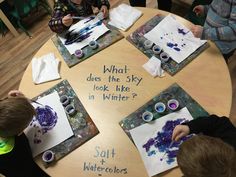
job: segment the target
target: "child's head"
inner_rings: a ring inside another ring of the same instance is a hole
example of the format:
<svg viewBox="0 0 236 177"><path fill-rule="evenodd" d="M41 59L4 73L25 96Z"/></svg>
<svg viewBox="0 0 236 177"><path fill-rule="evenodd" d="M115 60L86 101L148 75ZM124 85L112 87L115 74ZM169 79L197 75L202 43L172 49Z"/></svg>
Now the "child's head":
<svg viewBox="0 0 236 177"><path fill-rule="evenodd" d="M199 136L195 136L188 140L183 143L180 147L177 157L177 161L180 168L185 177L236 177L236 155L235 151L233 147L225 143L221 139L201 135Z"/></svg>
<svg viewBox="0 0 236 177"><path fill-rule="evenodd" d="M27 98L23 97L16 97L14 98L9 98L2 101L0 101L0 137L9 137L17 135L21 133L26 128L33 117L36 113L34 108L30 103Z"/></svg>

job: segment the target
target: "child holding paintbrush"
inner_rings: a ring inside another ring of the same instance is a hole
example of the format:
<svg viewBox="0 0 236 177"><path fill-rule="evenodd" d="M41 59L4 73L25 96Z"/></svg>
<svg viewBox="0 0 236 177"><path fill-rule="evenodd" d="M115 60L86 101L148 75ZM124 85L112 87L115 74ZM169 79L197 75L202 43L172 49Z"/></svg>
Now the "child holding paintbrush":
<svg viewBox="0 0 236 177"><path fill-rule="evenodd" d="M110 5L108 0L56 0L55 3L54 7L54 11L51 19L49 22L49 26L51 30L57 33L61 33L67 29L73 24L74 20L83 19L80 17L85 17L90 15L94 13L102 12L105 19L109 14L109 10ZM94 7L96 9L93 11Z"/></svg>
<svg viewBox="0 0 236 177"><path fill-rule="evenodd" d="M181 125L177 125L173 131L172 138L173 141L177 141L181 138L189 134L193 133L197 134L202 133L205 135L200 135L194 136L188 140L183 143L180 147L177 157L177 161L179 166L185 177L236 177L236 152L235 154L236 146L236 128L230 121L227 117L219 117L215 115L212 115L208 117L201 117L185 123Z"/></svg>
<svg viewBox="0 0 236 177"><path fill-rule="evenodd" d="M34 107L30 103L28 99L24 97L22 93L18 91L12 91L8 93L8 98L0 101L0 176L3 175L7 177L48 177L48 175L34 162L28 140L26 136L23 131L28 125L36 113Z"/></svg>

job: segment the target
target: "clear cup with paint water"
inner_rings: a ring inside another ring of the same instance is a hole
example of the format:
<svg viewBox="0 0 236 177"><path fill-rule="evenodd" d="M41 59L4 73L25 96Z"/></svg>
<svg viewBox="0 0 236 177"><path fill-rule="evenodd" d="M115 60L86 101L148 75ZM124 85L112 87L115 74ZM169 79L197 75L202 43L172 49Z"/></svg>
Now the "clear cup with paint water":
<svg viewBox="0 0 236 177"><path fill-rule="evenodd" d="M89 47L93 49L93 50L98 48L98 44L97 41L94 40L89 42Z"/></svg>
<svg viewBox="0 0 236 177"><path fill-rule="evenodd" d="M174 99L170 99L167 104L169 109L173 111L177 110L179 106L179 104L178 100Z"/></svg>
<svg viewBox="0 0 236 177"><path fill-rule="evenodd" d="M161 113L160 114L165 112L166 108L165 104L162 102L157 102L154 107L154 108L157 113Z"/></svg>
<svg viewBox="0 0 236 177"><path fill-rule="evenodd" d="M163 52L160 54L160 58L162 62L167 62L168 61L170 57L169 54L165 53L167 52Z"/></svg>
<svg viewBox="0 0 236 177"><path fill-rule="evenodd" d="M76 112L76 111L75 107L71 104L70 104L66 106L65 109L67 114L71 116L73 116Z"/></svg>
<svg viewBox="0 0 236 177"><path fill-rule="evenodd" d="M144 48L147 49L151 49L153 45L153 42L149 40L145 40L144 43Z"/></svg>
<svg viewBox="0 0 236 177"><path fill-rule="evenodd" d="M67 95L63 95L60 97L60 101L64 107L68 105L70 102L70 100L68 96Z"/></svg>
<svg viewBox="0 0 236 177"><path fill-rule="evenodd" d="M54 161L55 157L55 153L52 151L50 150L48 150L44 152L42 156L42 160L46 163L52 163L50 162Z"/></svg>
<svg viewBox="0 0 236 177"><path fill-rule="evenodd" d="M154 54L158 55L159 54L161 53L162 49L159 45L154 45L152 49Z"/></svg>
<svg viewBox="0 0 236 177"><path fill-rule="evenodd" d="M151 113L152 112L147 111L143 112L142 117L142 119L146 122L148 122L152 121L153 117L153 114Z"/></svg>
<svg viewBox="0 0 236 177"><path fill-rule="evenodd" d="M74 55L78 58L82 58L83 56L84 55L82 50L80 49L79 49L75 51Z"/></svg>

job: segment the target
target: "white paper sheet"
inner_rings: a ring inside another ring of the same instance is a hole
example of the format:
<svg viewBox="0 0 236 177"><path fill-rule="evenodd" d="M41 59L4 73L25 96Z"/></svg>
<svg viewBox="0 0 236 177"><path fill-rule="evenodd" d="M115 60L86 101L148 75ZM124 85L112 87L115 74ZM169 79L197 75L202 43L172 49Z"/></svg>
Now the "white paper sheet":
<svg viewBox="0 0 236 177"><path fill-rule="evenodd" d="M47 105L51 107L53 111L55 111L57 115L57 119L55 118L53 122L50 127L48 127L46 132L45 133L45 128L42 128L42 127L37 118L38 117L34 117L29 126L25 129L25 133L28 138L31 148L33 156L34 157L46 150L62 142L67 139L73 135L73 132L71 127L69 123L63 107L59 99L60 99L58 94L56 91L52 93L37 100L37 102L43 104L41 105L33 103L34 108L41 107L42 109L42 105Z"/></svg>
<svg viewBox="0 0 236 177"><path fill-rule="evenodd" d="M144 37L158 45L161 46L164 51L170 55L172 59L179 63L183 61L185 59L207 41L205 40L200 40L199 38L195 38L191 31L183 25L176 20L172 15L168 15L155 27L150 31L144 35Z"/></svg>
<svg viewBox="0 0 236 177"><path fill-rule="evenodd" d="M102 23L101 25L95 25L95 27L90 30L87 30L87 32L92 32L89 37L80 42L75 42L69 45L65 45L66 38L60 37L59 38L65 46L69 52L70 54L74 54L74 53L77 49L81 49L89 44L90 41L96 40L101 36L108 31L110 30ZM92 20L88 20L91 18L89 16L87 19L81 20L77 23L71 26L68 31L72 31L73 30L78 32L79 31L85 28L85 27L89 27L94 25L94 24L98 23L99 20L96 18Z"/></svg>
<svg viewBox="0 0 236 177"><path fill-rule="evenodd" d="M176 158L169 158L167 153L164 158L163 157L171 142L171 137L174 126L188 120L192 120L193 119L186 107L180 110L180 111L169 114L164 116L149 123L144 124L140 126L130 130L130 133L135 144L138 149L144 163L149 176L153 176L160 173L175 167L177 166ZM179 144L181 144L181 141L173 145L170 149L171 152L175 152L178 148ZM149 150L145 149L150 146ZM162 130L164 126L165 130ZM162 138L160 137L164 137L164 141ZM155 143L157 147L154 146ZM163 160L161 162L161 157ZM159 133L158 135L157 137L157 133ZM153 143L151 143L153 139Z"/></svg>

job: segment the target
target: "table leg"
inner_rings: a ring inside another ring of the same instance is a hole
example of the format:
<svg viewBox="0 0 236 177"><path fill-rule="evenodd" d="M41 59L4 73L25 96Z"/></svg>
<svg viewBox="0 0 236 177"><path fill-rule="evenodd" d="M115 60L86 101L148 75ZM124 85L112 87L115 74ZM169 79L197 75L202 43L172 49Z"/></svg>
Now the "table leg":
<svg viewBox="0 0 236 177"><path fill-rule="evenodd" d="M13 34L15 37L19 36L19 34L11 23L2 11L0 8L0 18L3 22Z"/></svg>

